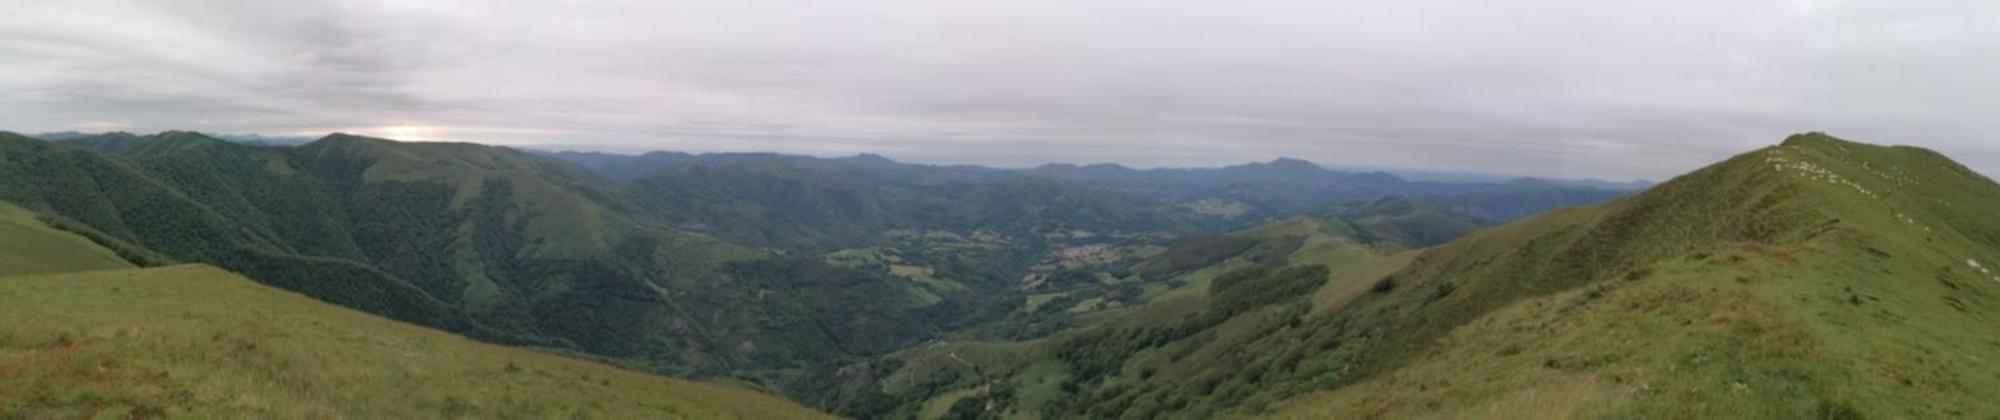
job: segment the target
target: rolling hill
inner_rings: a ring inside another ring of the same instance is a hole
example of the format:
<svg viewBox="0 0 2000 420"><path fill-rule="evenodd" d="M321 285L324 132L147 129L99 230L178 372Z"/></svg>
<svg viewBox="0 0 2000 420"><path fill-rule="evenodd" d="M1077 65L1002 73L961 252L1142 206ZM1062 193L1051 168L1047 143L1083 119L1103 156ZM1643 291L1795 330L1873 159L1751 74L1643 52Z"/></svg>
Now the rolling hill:
<svg viewBox="0 0 2000 420"><path fill-rule="evenodd" d="M1375 337L1373 343L1340 353L1361 374L1335 378L1354 384L1279 405L1279 417L1368 416L1496 416L1554 412L1580 416L1908 418L1991 417L2000 409L1982 396L2000 381L2000 368L1987 361L2000 354L2000 342L1970 332L1998 327L2000 280L1986 268L2000 249L2000 223L1989 216L2000 199L2000 186L1930 150L1857 144L1812 132L1701 170L1634 197L1589 210L1561 212L1476 235L1428 252L1391 279L1396 288L1346 311L1351 319L1370 322L1356 337Z"/></svg>
<svg viewBox="0 0 2000 420"><path fill-rule="evenodd" d="M1591 208L1556 211L1415 252L1362 240L1355 223L1278 222L1230 235L1244 240L1206 242L1229 257L1188 259L1164 272L1183 283L1114 317L1035 340L1012 342L942 341L848 368L831 385L841 413L865 416L1175 418L1230 416L1293 418L1720 418L1982 418L2000 413L1985 396L2000 383L2000 342L1978 332L2000 327L2000 278L1990 270L2000 252L2000 222L1989 215L2000 203L2000 186L1928 149L1866 145L1810 132L1699 170L1636 195ZM1293 251L1290 258L1259 258L1250 251L1289 241L1265 232L1310 232L1345 244L1326 254Z"/></svg>

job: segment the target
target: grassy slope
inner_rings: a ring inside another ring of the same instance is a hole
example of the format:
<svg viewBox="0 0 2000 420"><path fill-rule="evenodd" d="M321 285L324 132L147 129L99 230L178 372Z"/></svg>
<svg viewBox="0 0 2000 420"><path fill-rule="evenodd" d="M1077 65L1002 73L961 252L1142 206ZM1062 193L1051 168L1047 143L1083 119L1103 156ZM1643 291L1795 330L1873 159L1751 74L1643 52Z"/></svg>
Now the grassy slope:
<svg viewBox="0 0 2000 420"><path fill-rule="evenodd" d="M230 273L204 266L189 266L0 278L0 305L10 312L0 319L0 412L63 417L113 414L191 416L411 418L434 417L531 417L676 418L680 417L805 418L824 417L779 398L731 388L644 375L592 363L471 341L454 335L379 318L260 285Z"/></svg>
<svg viewBox="0 0 2000 420"><path fill-rule="evenodd" d="M2000 329L2000 278L1978 267L1994 265L2000 228L1988 214L2000 203L2000 187L1929 150L1863 145L1819 135L1803 135L1689 175L1636 197L1593 209L1561 212L1488 232L1430 251L1398 276L1398 292L1357 303L1351 310L1383 313L1375 321L1399 333L1358 351L1356 367L1374 372L1347 386L1286 401L1272 415L1285 418L1436 417L1890 418L1993 417L2000 413L1989 397L2000 381L2000 340L1966 332ZM1436 306L1415 297L1454 284Z"/></svg>
<svg viewBox="0 0 2000 420"><path fill-rule="evenodd" d="M0 276L53 273L105 269L130 268L131 264L118 257L115 253L96 245L83 237L49 228L30 211L0 201L0 239L0 272Z"/></svg>

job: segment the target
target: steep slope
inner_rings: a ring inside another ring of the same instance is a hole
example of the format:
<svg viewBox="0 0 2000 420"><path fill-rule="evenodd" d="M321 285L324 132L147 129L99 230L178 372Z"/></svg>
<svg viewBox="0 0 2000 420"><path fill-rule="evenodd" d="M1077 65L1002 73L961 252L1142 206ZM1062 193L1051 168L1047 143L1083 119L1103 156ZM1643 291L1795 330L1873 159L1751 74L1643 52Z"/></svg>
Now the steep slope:
<svg viewBox="0 0 2000 420"><path fill-rule="evenodd" d="M827 417L785 400L735 388L650 376L567 358L476 342L441 332L378 318L264 286L209 266L183 266L0 278L0 306L8 309L0 321L0 412L31 418L191 417L360 418L724 418L769 419Z"/></svg>
<svg viewBox="0 0 2000 420"><path fill-rule="evenodd" d="M1605 207L1553 215L1468 238L1425 254L1417 265L1393 278L1399 290L1358 309L1382 312L1376 324L1399 333L1352 353L1354 363L1378 374L1352 387L1290 403L1281 417L1355 416L1497 415L1564 411L1587 416L1622 416L1640 413L1668 417L1991 417L2000 410L1983 396L2000 384L2000 343L1975 332L2000 327L2000 280L1987 267L2000 251L2000 224L1989 213L2000 201L2000 186L1929 150L1852 143L1816 133L1791 137L1781 145L1745 154ZM1412 295L1448 290L1435 304L1415 304Z"/></svg>
<svg viewBox="0 0 2000 420"><path fill-rule="evenodd" d="M99 246L84 237L54 229L44 224L31 211L0 201L0 238L6 238L0 244L0 276L59 273L63 272L128 268L133 266L114 252Z"/></svg>

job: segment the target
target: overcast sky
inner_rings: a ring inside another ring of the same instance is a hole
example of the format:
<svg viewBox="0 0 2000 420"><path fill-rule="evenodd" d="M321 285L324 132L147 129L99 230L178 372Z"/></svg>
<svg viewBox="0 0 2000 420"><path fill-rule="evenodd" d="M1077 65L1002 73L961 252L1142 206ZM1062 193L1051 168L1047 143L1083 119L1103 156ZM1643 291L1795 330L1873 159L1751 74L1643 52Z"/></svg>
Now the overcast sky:
<svg viewBox="0 0 2000 420"><path fill-rule="evenodd" d="M831 155L872 152L907 161L1018 166L1046 162L1116 162L1136 166L1204 166L1292 156L1317 162L1550 176L1662 179L1801 131L1820 130L1855 140L1930 146L1991 174L2000 164L2000 1L1521 1L868 0L864 1L184 1L5 0L0 12L0 131L187 130L317 136L334 130L389 137L612 151L771 151Z"/></svg>

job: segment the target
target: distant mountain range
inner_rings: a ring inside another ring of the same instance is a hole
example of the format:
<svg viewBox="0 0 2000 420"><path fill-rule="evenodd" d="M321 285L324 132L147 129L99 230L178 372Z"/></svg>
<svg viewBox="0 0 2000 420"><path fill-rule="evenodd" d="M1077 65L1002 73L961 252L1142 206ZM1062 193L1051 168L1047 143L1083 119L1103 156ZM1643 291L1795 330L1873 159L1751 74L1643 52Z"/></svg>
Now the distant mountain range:
<svg viewBox="0 0 2000 420"><path fill-rule="evenodd" d="M1385 194L1403 195L1454 202L1454 210L1494 221L1513 220L1557 207L1594 203L1652 186L1647 180L1622 183L1593 180L1559 180L1536 178L1519 178L1503 182L1450 182L1408 181L1387 172L1339 172L1303 160L1284 158L1271 161L1215 168L1162 169L1134 169L1114 164L1051 164L1025 169L1000 169L966 165L943 166L901 163L878 155L867 154L841 158L825 158L767 153L725 153L695 154L664 152L629 155L588 152L537 152L581 165L615 180L631 180L697 166L711 167L741 165L774 164L821 170L839 169L912 183L935 185L956 182L981 182L1022 177L1053 180L1068 184L1181 204L1196 211L1233 220L1258 220L1317 211L1353 201L1372 199Z"/></svg>
<svg viewBox="0 0 2000 420"><path fill-rule="evenodd" d="M1363 175L1373 177L1400 177L1394 173L1407 173L1426 182L1467 184L1521 182L1534 182L1573 188L1589 188L1618 191L1638 191L1654 185L1650 180L1617 182L1594 179L1555 179L1484 174L1463 174L1391 169L1347 170L1333 169L1299 159L1280 158L1271 162L1240 165L1222 168L1174 168L1141 170L1110 163L1082 165L1068 164L1045 164L1022 172L1053 177L1130 178L1136 173L1145 173L1152 177L1172 177L1172 173L1193 174L1204 183L1217 179L1198 175L1209 171L1224 172L1253 172L1263 170L1273 175L1282 174L1290 167L1291 175L1303 175L1311 177ZM884 165L901 164L882 156L866 153L846 158L821 158L773 153L718 153L694 154L679 152L652 152L638 155L592 152L521 149L530 153L557 157L593 168L612 178L627 179L652 171L692 164L710 165L757 160L799 160L822 159L855 162L873 162ZM251 133L202 133L222 140L253 145L294 146L307 144L317 139L305 136L268 136ZM57 141L111 134L128 134L119 132L105 133L86 133L74 131L39 133L32 137L46 140ZM946 166L967 169L991 169L967 165Z"/></svg>

